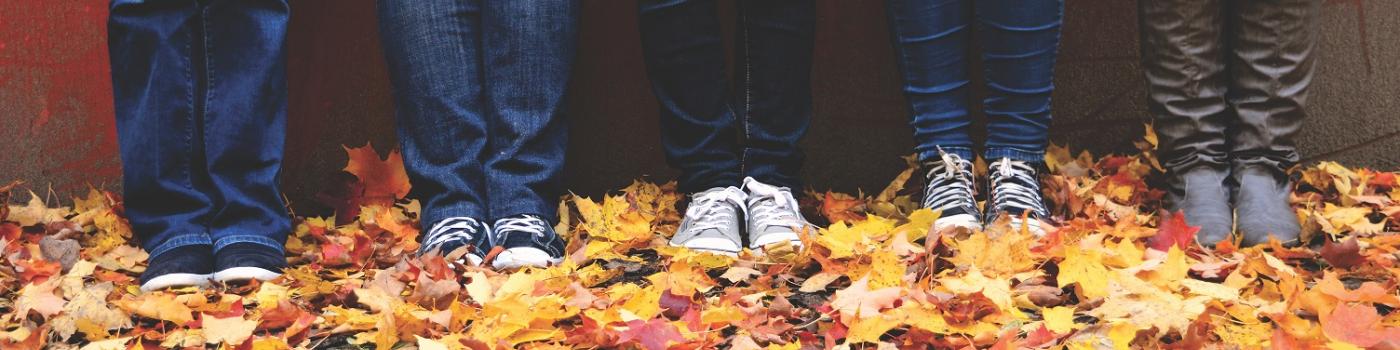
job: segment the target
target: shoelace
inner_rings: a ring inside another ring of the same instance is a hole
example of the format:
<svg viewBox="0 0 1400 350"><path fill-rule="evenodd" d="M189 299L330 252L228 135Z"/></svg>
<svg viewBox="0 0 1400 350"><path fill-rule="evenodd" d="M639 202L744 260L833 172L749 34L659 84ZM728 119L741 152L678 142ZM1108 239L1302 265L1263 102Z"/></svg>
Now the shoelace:
<svg viewBox="0 0 1400 350"><path fill-rule="evenodd" d="M479 228L485 227L478 220L468 217L454 217L443 220L436 224L429 231L428 237L425 241L423 246L427 252L446 242L453 240L462 240L469 241L473 239L475 235L480 233Z"/></svg>
<svg viewBox="0 0 1400 350"><path fill-rule="evenodd" d="M992 165L991 181L993 185L991 189L994 208L999 212L1005 212L1017 210L1023 213L1028 212L1032 215L1039 217L1046 217L1046 210L1040 199L1038 181L1035 177L1036 170L1029 163L1003 158Z"/></svg>
<svg viewBox="0 0 1400 350"><path fill-rule="evenodd" d="M693 224L688 228L691 233L712 229L726 230L737 221L736 212L723 207L729 204L742 210L743 206L743 198L738 194L727 190L707 193L693 198L686 213L686 217L693 218Z"/></svg>
<svg viewBox="0 0 1400 350"><path fill-rule="evenodd" d="M775 187L763 185L765 186L749 186L750 194L748 200L749 215L751 220L761 226L780 226L790 228L806 226L803 220L798 217L796 212L799 205L790 192Z"/></svg>
<svg viewBox="0 0 1400 350"><path fill-rule="evenodd" d="M549 228L548 224L542 219L533 215L521 215L518 216L500 219L496 222L497 232L507 233L514 232L530 233L536 237L543 238Z"/></svg>
<svg viewBox="0 0 1400 350"><path fill-rule="evenodd" d="M940 151L940 161L933 164L926 176L930 180L924 195L923 207L938 210L960 207L976 207L974 195L970 162L958 156Z"/></svg>

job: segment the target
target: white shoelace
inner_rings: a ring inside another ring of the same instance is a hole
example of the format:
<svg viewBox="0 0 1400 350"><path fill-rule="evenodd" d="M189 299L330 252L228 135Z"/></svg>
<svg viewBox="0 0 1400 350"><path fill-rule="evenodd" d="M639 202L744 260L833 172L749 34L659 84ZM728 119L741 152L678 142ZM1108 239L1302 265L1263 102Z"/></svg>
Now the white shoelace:
<svg viewBox="0 0 1400 350"><path fill-rule="evenodd" d="M685 216L692 219L692 223L687 233L694 234L709 229L717 229L725 232L738 221L736 210L730 210L724 206L742 209L744 201L742 194L731 190L723 190L721 191L713 191L693 197Z"/></svg>
<svg viewBox="0 0 1400 350"><path fill-rule="evenodd" d="M1038 181L1034 175L1036 171L1028 162L1014 161L1008 158L1004 158L994 163L991 176L993 205L1001 212L1005 212L1009 209L1018 209L1023 212L1028 212L1036 216L1043 217L1047 215L1038 190Z"/></svg>
<svg viewBox="0 0 1400 350"><path fill-rule="evenodd" d="M925 176L930 180L924 195L923 207L938 210L944 210L959 207L976 207L970 171L970 165L965 167L969 162L956 155L940 151L940 162L934 164Z"/></svg>
<svg viewBox="0 0 1400 350"><path fill-rule="evenodd" d="M431 250L444 243L453 240L462 240L469 241L473 239L475 235L480 233L479 228L486 227L476 219L468 217L452 217L443 220L434 225L429 231L427 238L423 244L423 247Z"/></svg>
<svg viewBox="0 0 1400 350"><path fill-rule="evenodd" d="M749 219L758 227L778 226L788 228L795 228L807 226L805 222L798 213L799 204L791 193L780 188L754 181L747 186L749 193L748 203L749 213Z"/></svg>
<svg viewBox="0 0 1400 350"><path fill-rule="evenodd" d="M542 219L533 215L522 215L520 216L511 217L501 219L496 222L497 232L523 232L532 234L536 237L543 238L549 228L548 224Z"/></svg>

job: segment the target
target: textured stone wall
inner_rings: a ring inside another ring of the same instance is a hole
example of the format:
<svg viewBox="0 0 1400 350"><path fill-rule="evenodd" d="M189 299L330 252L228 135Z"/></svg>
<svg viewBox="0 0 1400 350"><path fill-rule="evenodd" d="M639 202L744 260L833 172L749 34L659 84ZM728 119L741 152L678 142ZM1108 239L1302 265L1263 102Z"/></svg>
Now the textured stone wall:
<svg viewBox="0 0 1400 350"><path fill-rule="evenodd" d="M37 193L51 187L60 194L85 189L87 183L117 189L121 167L116 154L105 37L106 0L62 1L0 0L0 121L0 182L24 178ZM370 142L383 151L395 145L392 105L371 0L296 0L289 42L290 130L283 183L294 208L307 215L322 211L313 196L345 162L341 144L358 145ZM806 142L808 185L820 189L878 189L899 171L912 143L881 0L818 0L818 39L814 71L815 121ZM1400 70L1400 2L1389 0L1328 0L1322 14L1319 64L1305 129L1298 140L1308 161L1330 159L1353 165L1392 169L1400 167ZM657 134L656 107L642 66L634 1L585 0L580 49L568 107L572 128L567 172L570 189L593 195L646 175L661 181L675 175L664 164ZM1064 37L1056 78L1054 141L1098 153L1132 151L1131 142L1141 137L1145 120L1144 86L1138 67L1136 4L1132 1L1068 0ZM725 4L721 13L732 19L732 8Z"/></svg>

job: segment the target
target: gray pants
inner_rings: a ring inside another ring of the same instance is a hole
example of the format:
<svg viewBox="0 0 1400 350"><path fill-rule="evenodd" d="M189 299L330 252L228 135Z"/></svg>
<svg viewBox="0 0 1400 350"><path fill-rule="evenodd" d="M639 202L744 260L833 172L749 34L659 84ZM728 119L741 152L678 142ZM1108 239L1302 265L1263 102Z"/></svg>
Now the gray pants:
<svg viewBox="0 0 1400 350"><path fill-rule="evenodd" d="M1320 9L1321 0L1139 0L1143 67L1149 85L1150 109L1160 141L1162 161L1169 170L1179 171L1198 165L1208 165L1222 168L1243 163L1266 163L1282 169L1298 162L1299 158L1292 138L1302 123L1307 92L1313 74L1314 22Z"/></svg>

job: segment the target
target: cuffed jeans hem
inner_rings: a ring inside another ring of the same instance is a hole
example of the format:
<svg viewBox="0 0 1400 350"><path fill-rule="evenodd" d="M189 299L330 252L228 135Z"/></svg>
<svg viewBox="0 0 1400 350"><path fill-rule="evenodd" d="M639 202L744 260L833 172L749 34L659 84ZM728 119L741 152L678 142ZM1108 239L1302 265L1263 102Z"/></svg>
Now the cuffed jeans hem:
<svg viewBox="0 0 1400 350"><path fill-rule="evenodd" d="M1015 161L1020 161L1034 163L1044 163L1045 159L1045 150L1031 151L1014 148L987 148L983 156L990 162L1003 158L1009 158Z"/></svg>
<svg viewBox="0 0 1400 350"><path fill-rule="evenodd" d="M972 161L975 157L975 153L972 148L968 147L956 146L951 147L945 146L937 146L933 147L919 147L926 150L919 152L919 160L922 162L930 162L940 160L941 156L939 153L940 148L944 152L958 156L965 160Z"/></svg>
<svg viewBox="0 0 1400 350"><path fill-rule="evenodd" d="M731 179L727 178L692 182L678 185L678 191L684 194L692 194L706 191L714 188L739 187L742 185L740 178Z"/></svg>
<svg viewBox="0 0 1400 350"><path fill-rule="evenodd" d="M506 207L493 209L493 215L492 222L499 219L521 215L532 215L537 216L551 224L556 224L558 221L558 214L556 206L539 203L525 203L521 203Z"/></svg>
<svg viewBox="0 0 1400 350"><path fill-rule="evenodd" d="M267 246L281 252L285 251L285 247L283 243L261 235L234 235L221 238L214 243L214 251L217 252L227 246L237 243L252 243Z"/></svg>
<svg viewBox="0 0 1400 350"><path fill-rule="evenodd" d="M153 258L176 248L187 246L198 245L212 246L213 244L207 234L197 233L199 234L187 234L176 236L165 241L155 248L149 250L148 255Z"/></svg>
<svg viewBox="0 0 1400 350"><path fill-rule="evenodd" d="M459 217L466 217L475 219L485 223L487 219L485 208L471 203L462 204L443 207L425 207L421 219L422 227L425 233L438 223L450 218Z"/></svg>
<svg viewBox="0 0 1400 350"><path fill-rule="evenodd" d="M1196 153L1191 154L1166 161L1163 165L1169 172L1174 172L1178 173L1183 172L1197 166L1207 166L1222 169L1228 168L1229 164L1229 157L1224 155L1211 155Z"/></svg>

